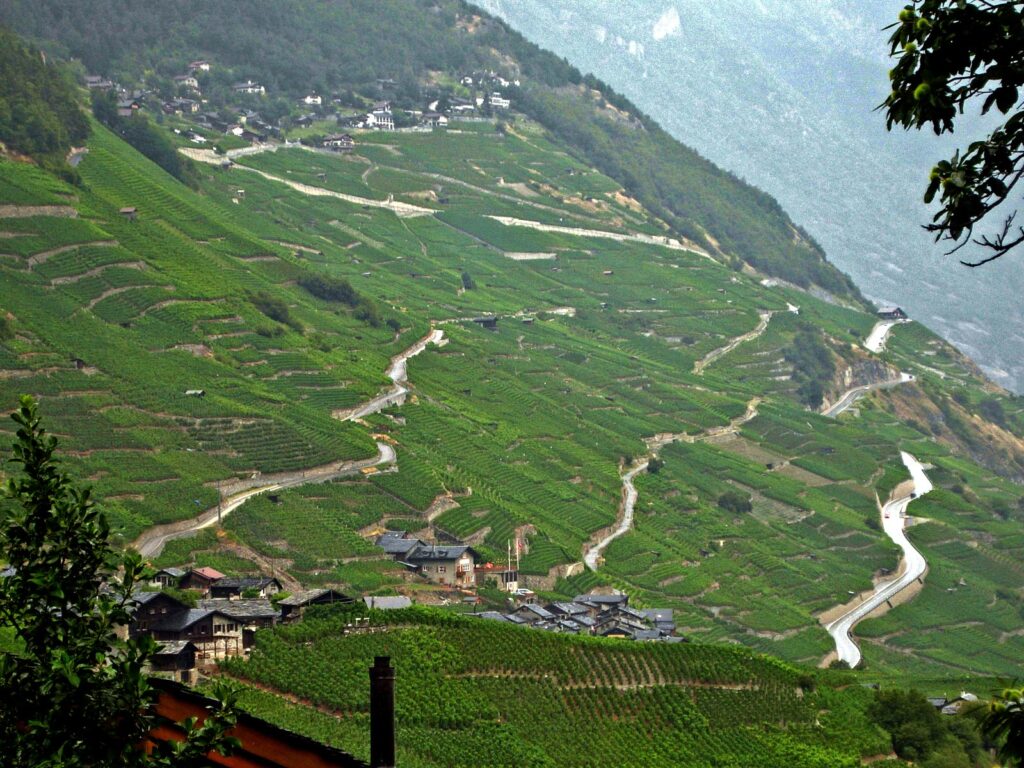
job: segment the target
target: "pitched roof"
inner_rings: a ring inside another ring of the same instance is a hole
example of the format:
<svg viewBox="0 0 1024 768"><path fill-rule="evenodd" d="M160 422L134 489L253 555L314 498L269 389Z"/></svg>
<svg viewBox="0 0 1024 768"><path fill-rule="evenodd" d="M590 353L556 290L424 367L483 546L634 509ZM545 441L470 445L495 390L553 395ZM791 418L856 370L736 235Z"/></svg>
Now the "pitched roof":
<svg viewBox="0 0 1024 768"><path fill-rule="evenodd" d="M243 590L251 588L259 589L275 583L280 587L280 583L276 578L260 576L258 577L222 578L217 580L214 586L219 589L236 589Z"/></svg>
<svg viewBox="0 0 1024 768"><path fill-rule="evenodd" d="M180 578L184 576L186 572L184 569L175 567L170 567L166 568L163 568L157 571L156 575L162 574L166 574L178 578Z"/></svg>
<svg viewBox="0 0 1024 768"><path fill-rule="evenodd" d="M413 538L405 538L406 532L402 531L388 531L377 538L376 542L377 546L381 547L387 554L396 555L405 555L423 543L419 539Z"/></svg>
<svg viewBox="0 0 1024 768"><path fill-rule="evenodd" d="M154 656L175 656L183 652L190 646L195 647L193 643L189 641L159 641Z"/></svg>
<svg viewBox="0 0 1024 768"><path fill-rule="evenodd" d="M574 617L588 612L586 606L568 602L552 602L546 608L553 613L559 613Z"/></svg>
<svg viewBox="0 0 1024 768"><path fill-rule="evenodd" d="M184 611L170 615L152 628L158 631L179 632L189 628L198 622L217 612L210 609L195 608L197 609L188 609Z"/></svg>
<svg viewBox="0 0 1024 768"><path fill-rule="evenodd" d="M239 620L263 618L276 618L280 612L273 606L269 600L261 599L245 599L241 600L219 599L198 600L198 608L213 610Z"/></svg>
<svg viewBox="0 0 1024 768"><path fill-rule="evenodd" d="M318 588L309 590L295 592L288 597L277 602L278 606L291 606L298 607L307 605L325 595L332 594L334 600L351 602L351 598L344 594L329 588Z"/></svg>
<svg viewBox="0 0 1024 768"><path fill-rule="evenodd" d="M132 599L140 605L145 605L159 597L162 597L179 605L183 608L187 607L185 603L178 599L161 591L150 591L139 589L132 591Z"/></svg>
<svg viewBox="0 0 1024 768"><path fill-rule="evenodd" d="M422 560L456 560L462 557L464 553L471 548L467 545L444 545L422 544L407 555L406 559L411 561Z"/></svg>
<svg viewBox="0 0 1024 768"><path fill-rule="evenodd" d="M505 615L497 611L487 611L476 614L472 614L479 618L493 620L506 621L507 619Z"/></svg>
<svg viewBox="0 0 1024 768"><path fill-rule="evenodd" d="M585 594L581 595L577 595L572 602L581 603L594 603L602 605L615 605L628 603L629 596L624 594L600 595L602 594Z"/></svg>
<svg viewBox="0 0 1024 768"><path fill-rule="evenodd" d="M199 568L194 568L190 570L190 572L210 580L217 580L225 578L225 575L214 569L209 567L203 567Z"/></svg>
<svg viewBox="0 0 1024 768"><path fill-rule="evenodd" d="M411 606L412 602L409 597L401 596L364 596L363 600L369 608L373 608L386 610L406 608Z"/></svg>
<svg viewBox="0 0 1024 768"><path fill-rule="evenodd" d="M517 609L516 613L529 612L546 621L555 619L555 615L543 607L535 604L526 604Z"/></svg>

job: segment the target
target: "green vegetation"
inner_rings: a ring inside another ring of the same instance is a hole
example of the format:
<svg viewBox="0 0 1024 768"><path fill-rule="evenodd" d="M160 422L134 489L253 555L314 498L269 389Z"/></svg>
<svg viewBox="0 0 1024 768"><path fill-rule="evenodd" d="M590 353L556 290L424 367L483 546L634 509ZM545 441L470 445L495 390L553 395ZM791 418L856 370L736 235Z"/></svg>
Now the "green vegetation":
<svg viewBox="0 0 1024 768"><path fill-rule="evenodd" d="M717 502L718 506L724 510L737 514L747 513L752 511L753 507L749 497L745 494L735 491L728 491L719 496Z"/></svg>
<svg viewBox="0 0 1024 768"><path fill-rule="evenodd" d="M806 671L730 647L630 643L552 634L430 610L370 613L373 632L345 630L353 617L342 612L321 611L296 626L260 633L250 660L225 662L224 671L232 677L296 697L300 704L291 704L249 686L239 699L248 710L364 756L369 726L365 671L375 655L390 655L397 669L396 695L399 763L412 766L526 763L539 766L620 765L856 766L862 756L886 751L886 737L865 717L871 694L855 686L842 692L832 684L847 680L817 673L809 685ZM314 707L324 707L341 717L320 716Z"/></svg>
<svg viewBox="0 0 1024 768"><path fill-rule="evenodd" d="M118 113L117 99L113 91L100 91L93 94L92 107L94 116L137 150L180 181L191 186L195 186L197 173L192 163L177 152L177 148L164 131L155 125L143 114L133 114L128 117L120 117Z"/></svg>
<svg viewBox="0 0 1024 768"><path fill-rule="evenodd" d="M893 751L902 759L926 767L969 766L979 764L983 757L981 736L971 721L961 717L944 717L918 690L880 690L868 710L868 717L891 734Z"/></svg>
<svg viewBox="0 0 1024 768"><path fill-rule="evenodd" d="M818 408L822 403L826 391L836 370L831 351L824 342L821 330L813 326L803 326L795 336L791 346L785 351L785 358L793 367L793 378L798 384L797 394L801 402L813 408Z"/></svg>
<svg viewBox="0 0 1024 768"><path fill-rule="evenodd" d="M130 766L161 768L199 763L212 750L227 755L238 743L224 734L235 722L233 702L223 698L201 726L187 725L183 742L173 748L165 744L143 751L138 745L157 722L151 708L158 696L141 670L158 648L153 638L125 639L118 630L129 623L135 606L131 594L147 575L137 554L114 552L109 542L109 524L87 489L80 488L61 469L55 455L58 441L42 428L36 400L25 395L12 416L18 430L9 463L17 468L0 495L0 562L11 565L0 580L0 609L5 639L0 658L0 693L10 704L0 708L0 737L4 746L3 765Z"/></svg>
<svg viewBox="0 0 1024 768"><path fill-rule="evenodd" d="M89 126L80 109L73 79L68 70L58 64L48 63L39 51L28 46L8 30L0 28L0 141L9 150L31 156L47 167L61 172L69 177L74 176L63 162L64 156L72 145L82 141L89 135Z"/></svg>
<svg viewBox="0 0 1024 768"><path fill-rule="evenodd" d="M15 0L0 10L0 21L33 38L56 41L58 49L80 59L92 71L114 76L127 83L138 81L140 61L156 71L152 81L167 83L193 59L205 55L214 60L213 70L199 75L204 95L214 104L237 102L229 88L233 80L256 78L270 90L266 97L249 97L235 106L256 106L269 115L280 111L279 99L315 93L362 94L364 103L379 96L377 77L393 77L395 109L421 108L422 87L438 97L454 95L454 86L439 88L432 72L453 83L470 71L495 70L510 78L521 76L521 87L506 88L515 108L537 121L587 166L599 168L675 232L714 251L716 242L727 255L803 286L815 284L840 295L859 296L851 281L826 262L819 246L789 218L774 199L719 168L676 141L612 88L529 42L499 20L484 15L462 0L408 3L395 0L350 0L344 3L311 4L296 0L255 0L241 16L226 2L190 2L185 16L143 1L88 0L70 7L58 0ZM488 126L493 138L505 135L512 127L504 122L502 132ZM390 51L386 66L378 61L380 49ZM354 95L343 99L354 105L362 101Z"/></svg>

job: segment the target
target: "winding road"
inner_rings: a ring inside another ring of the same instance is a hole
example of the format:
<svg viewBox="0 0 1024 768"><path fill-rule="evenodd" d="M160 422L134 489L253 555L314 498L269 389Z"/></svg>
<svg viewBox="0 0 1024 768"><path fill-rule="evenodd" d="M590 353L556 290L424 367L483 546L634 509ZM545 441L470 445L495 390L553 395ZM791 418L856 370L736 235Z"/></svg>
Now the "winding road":
<svg viewBox="0 0 1024 768"><path fill-rule="evenodd" d="M868 351L877 354L883 350L889 334L892 328L896 325L901 323L910 322L907 320L887 320L878 322L873 328L866 340L864 346Z"/></svg>
<svg viewBox="0 0 1024 768"><path fill-rule="evenodd" d="M683 441L692 443L704 439L720 437L738 433L741 426L750 421L758 415L757 407L762 400L756 396L748 404L744 414L734 419L727 425L708 428L699 436L682 433L661 433L653 437L643 439L650 454L622 474L623 490L621 509L622 518L614 530L589 547L584 556L584 562L591 570L596 571L602 558L602 553L612 541L628 532L632 528L635 504L638 498L638 492L634 483L635 476L647 469L650 459L654 457L659 449L673 442Z"/></svg>
<svg viewBox="0 0 1024 768"><path fill-rule="evenodd" d="M614 530L588 549L584 556L584 562L591 570L596 571L602 556L602 552L617 538L623 535L632 528L635 504L638 497L638 493L633 481L636 475L646 470L649 462L645 459L639 463L635 464L622 475L623 485L622 518Z"/></svg>
<svg viewBox="0 0 1024 768"><path fill-rule="evenodd" d="M321 483L358 473L370 467L398 464L394 448L384 442L377 442L378 453L376 457L355 461L341 461L292 473L283 473L265 478L269 482L249 488L223 500L217 506L211 507L192 519L152 527L143 532L132 545L144 558L153 558L159 555L168 541L195 535L199 531L220 523L223 519L250 499L261 494L316 483ZM355 420L380 411L394 404L402 404L409 391L407 365L408 360L424 351L429 344L442 345L444 338L443 331L435 329L400 354L393 357L385 374L394 382L391 388L344 415L334 414L340 420Z"/></svg>
<svg viewBox="0 0 1024 768"><path fill-rule="evenodd" d="M890 388L913 381L915 377L910 374L901 372L899 378L852 388L845 393L832 405L822 411L822 415L834 418L846 410L862 397L871 391Z"/></svg>
<svg viewBox="0 0 1024 768"><path fill-rule="evenodd" d="M911 501L932 490L932 484L917 459L907 452L901 452L901 457L911 476L914 490L911 494L890 500L883 506L882 521L884 531L903 552L903 556L897 577L878 584L871 595L825 626L835 642L838 659L853 668L861 661L861 652L852 636L853 628L866 616L909 586L926 572L927 564L924 557L907 539L904 528L907 508Z"/></svg>
<svg viewBox="0 0 1024 768"><path fill-rule="evenodd" d="M703 375L705 368L715 361L744 343L760 336L766 331L774 312L766 310L759 312L760 320L757 326L751 331L735 338L723 347L713 350L704 357L694 363L693 372L698 375Z"/></svg>

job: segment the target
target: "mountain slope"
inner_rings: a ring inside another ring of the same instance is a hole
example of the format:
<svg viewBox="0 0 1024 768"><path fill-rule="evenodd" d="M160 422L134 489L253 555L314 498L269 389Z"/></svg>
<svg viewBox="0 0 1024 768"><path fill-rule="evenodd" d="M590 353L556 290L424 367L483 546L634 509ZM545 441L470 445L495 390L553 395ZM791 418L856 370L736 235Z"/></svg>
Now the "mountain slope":
<svg viewBox="0 0 1024 768"><path fill-rule="evenodd" d="M126 4L109 0L24 2L18 0L0 8L0 20L34 39L59 41L63 49L100 71L129 81L150 66L165 78L181 71L193 57L208 56L218 64L210 76L212 89L227 90L231 69L237 79L256 77L267 85L273 98L350 90L369 93L379 76L395 77L401 91L415 91L428 72L449 76L491 68L522 79L522 93L512 95L522 109L546 126L576 153L611 176L680 234L749 262L767 272L803 285L815 283L835 293L857 295L851 282L825 262L822 250L794 225L774 200L677 143L613 91L525 40L497 19L481 17L461 1L384 4L360 0L338 3L261 0L249 4L241 15L232 3L195 1L171 8L135 0ZM381 48L396 52L383 67L375 63ZM120 42L115 48L107 43L112 37Z"/></svg>
<svg viewBox="0 0 1024 768"><path fill-rule="evenodd" d="M1019 393L1024 385L1024 337L1018 330L1024 322L1019 302L1020 271L1010 259L978 271L963 268L921 229L934 212L920 202L932 164L984 134L985 121L968 112L959 119L955 138L886 132L882 115L874 109L887 96L887 27L905 4L900 0L849 3L814 0L732 0L711 4L698 0L648 1L633 3L526 0L484 0L479 4L506 20L533 41L567 57L571 63L598 76L650 114L672 134L710 159L771 193L824 246L832 262L854 278L864 295L881 304L899 304L977 360L993 379Z"/></svg>

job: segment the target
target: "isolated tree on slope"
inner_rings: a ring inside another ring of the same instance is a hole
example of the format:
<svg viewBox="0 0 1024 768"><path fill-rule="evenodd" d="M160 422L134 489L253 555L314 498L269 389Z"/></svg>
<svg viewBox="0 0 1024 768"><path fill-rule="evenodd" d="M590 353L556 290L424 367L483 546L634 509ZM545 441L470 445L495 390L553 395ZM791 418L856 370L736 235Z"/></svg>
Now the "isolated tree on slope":
<svg viewBox="0 0 1024 768"><path fill-rule="evenodd" d="M144 573L139 555L114 553L108 542L109 526L102 512L94 505L88 489L77 488L59 469L53 455L58 442L41 427L35 401L26 395L12 417L19 427L10 464L20 465L21 473L7 481L0 496L0 563L8 564L0 582L0 766L183 766L207 764L203 757L211 748L228 749L234 741L223 734L234 722L229 701L200 728L185 722L190 739L175 746L163 746L148 755L137 747L154 722L151 706L156 698L141 669L156 647L152 639L126 640L117 637L117 628L128 625L134 603L130 595Z"/></svg>
<svg viewBox="0 0 1024 768"><path fill-rule="evenodd" d="M890 40L897 64L891 71L892 92L884 103L888 127L922 128L929 124L936 134L953 132L957 116L970 106L980 106L982 114L995 110L1006 117L985 140L975 142L933 167L924 200L931 203L938 194L941 208L926 227L937 239L951 242L953 252L973 241L987 252L983 259L960 262L968 266L978 266L995 259L1024 244L1024 228L1016 220L1016 210L1008 200L1024 174L1024 112L1019 91L1024 84L1024 4L1019 0L916 0L901 11ZM974 236L974 227L990 219L1003 219L994 234Z"/></svg>

